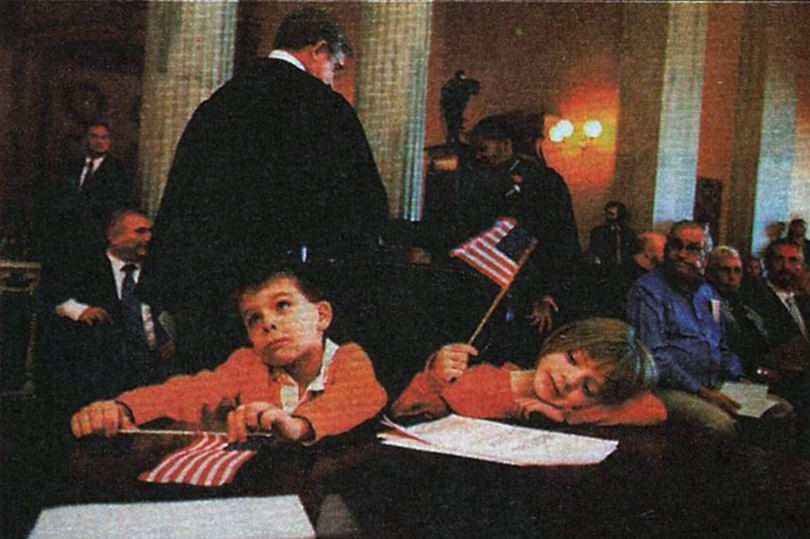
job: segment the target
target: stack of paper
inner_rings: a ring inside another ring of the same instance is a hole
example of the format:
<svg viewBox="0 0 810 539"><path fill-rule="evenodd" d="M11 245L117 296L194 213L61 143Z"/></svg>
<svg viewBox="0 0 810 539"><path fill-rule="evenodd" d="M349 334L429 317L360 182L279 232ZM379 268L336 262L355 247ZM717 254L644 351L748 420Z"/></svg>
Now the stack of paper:
<svg viewBox="0 0 810 539"><path fill-rule="evenodd" d="M768 395L768 386L764 384L741 383L735 382L724 382L720 391L743 406L736 412L739 415L758 418L762 416L765 412L779 401L778 397Z"/></svg>
<svg viewBox="0 0 810 539"><path fill-rule="evenodd" d="M564 465L585 465L599 463L617 449L618 441L562 433L531 428L514 426L496 422L451 415L442 419L405 428L386 423L394 429L380 434L384 444L430 452L447 454L519 466Z"/></svg>
<svg viewBox="0 0 810 539"><path fill-rule="evenodd" d="M235 498L173 502L81 505L50 508L41 513L30 538L71 538L82 539L93 537L137 539L168 538L218 538L230 536L242 539L271 537L276 538L315 538L315 532L298 497L293 495L261 498Z"/></svg>

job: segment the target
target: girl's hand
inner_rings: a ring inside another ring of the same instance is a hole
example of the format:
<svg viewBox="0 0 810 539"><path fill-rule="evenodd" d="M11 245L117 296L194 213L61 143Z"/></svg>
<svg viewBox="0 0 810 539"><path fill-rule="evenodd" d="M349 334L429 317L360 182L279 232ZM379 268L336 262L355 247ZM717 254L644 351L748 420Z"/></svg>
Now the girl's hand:
<svg viewBox="0 0 810 539"><path fill-rule="evenodd" d="M565 423L571 410L556 407L532 397L522 397L516 399L511 412L513 416L524 421L528 421L532 413L540 413L553 421L561 423Z"/></svg>
<svg viewBox="0 0 810 539"><path fill-rule="evenodd" d="M446 383L452 382L459 378L467 368L468 364L469 356L477 356L478 352L476 348L467 344L455 343L446 345L439 349L430 367L435 377L440 381Z"/></svg>

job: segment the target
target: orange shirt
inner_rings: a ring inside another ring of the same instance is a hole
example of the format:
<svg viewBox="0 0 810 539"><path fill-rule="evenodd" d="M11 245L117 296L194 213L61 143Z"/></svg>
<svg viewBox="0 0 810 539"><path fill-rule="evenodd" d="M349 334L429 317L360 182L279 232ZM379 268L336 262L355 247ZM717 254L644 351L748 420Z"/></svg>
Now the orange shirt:
<svg viewBox="0 0 810 539"><path fill-rule="evenodd" d="M194 375L176 376L159 385L144 387L124 393L114 400L125 403L132 411L137 425L163 417L185 422L198 423L205 408L212 411L223 404L233 405L254 402L267 402L308 420L312 426L315 440L346 432L375 416L387 403L387 394L376 378L370 358L359 345L352 343L338 347L327 339L320 376L307 388L301 388L283 371L269 367L249 348L242 348L235 351L226 362L213 371L202 371Z"/></svg>

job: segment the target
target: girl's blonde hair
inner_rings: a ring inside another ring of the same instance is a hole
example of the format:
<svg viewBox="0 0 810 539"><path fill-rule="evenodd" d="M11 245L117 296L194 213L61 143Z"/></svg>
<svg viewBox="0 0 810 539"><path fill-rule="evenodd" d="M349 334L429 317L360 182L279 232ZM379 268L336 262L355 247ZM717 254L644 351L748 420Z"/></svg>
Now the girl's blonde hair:
<svg viewBox="0 0 810 539"><path fill-rule="evenodd" d="M598 397L600 401L611 403L621 402L641 390L656 385L658 376L656 365L648 348L638 339L636 329L621 320L609 318L591 318L565 324L552 333L544 343L538 356L538 363L543 356L554 353L585 350L607 378L603 390Z"/></svg>

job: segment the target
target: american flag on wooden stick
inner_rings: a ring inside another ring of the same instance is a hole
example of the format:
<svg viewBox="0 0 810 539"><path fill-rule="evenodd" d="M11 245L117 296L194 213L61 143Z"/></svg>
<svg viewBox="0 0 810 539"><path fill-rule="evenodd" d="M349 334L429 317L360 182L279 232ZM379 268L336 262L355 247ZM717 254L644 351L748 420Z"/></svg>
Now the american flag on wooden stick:
<svg viewBox="0 0 810 539"><path fill-rule="evenodd" d="M159 483L182 483L203 486L219 486L231 482L241 466L257 452L256 450L232 449L225 436L218 434L204 434L188 446L171 454L153 469L139 475L140 481Z"/></svg>
<svg viewBox="0 0 810 539"><path fill-rule="evenodd" d="M450 255L461 259L504 289L508 288L525 260L525 254L536 245L536 239L516 224L515 220L510 218L502 218L497 220L494 226L452 250Z"/></svg>

